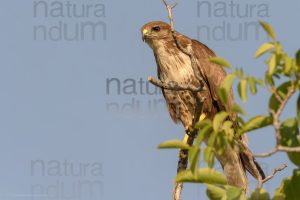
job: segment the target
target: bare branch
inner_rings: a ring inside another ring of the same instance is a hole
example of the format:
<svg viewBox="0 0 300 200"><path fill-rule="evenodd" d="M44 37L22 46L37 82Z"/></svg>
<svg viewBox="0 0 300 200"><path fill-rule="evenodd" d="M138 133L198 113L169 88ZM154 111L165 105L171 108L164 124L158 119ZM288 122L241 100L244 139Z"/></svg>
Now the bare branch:
<svg viewBox="0 0 300 200"><path fill-rule="evenodd" d="M289 153L300 153L300 146L298 147L288 147L279 145L278 148L279 151L281 151Z"/></svg>
<svg viewBox="0 0 300 200"><path fill-rule="evenodd" d="M257 154L253 155L256 157L265 158L265 157L269 157L273 155L278 152L294 153L300 153L300 147L288 147L280 145L279 145L272 150L268 152Z"/></svg>
<svg viewBox="0 0 300 200"><path fill-rule="evenodd" d="M167 9L168 13L168 17L170 21L171 30L173 33L175 29L174 28L174 20L173 16L172 11L178 4L178 3L173 4L175 5L169 5L167 1L168 0L163 0L164 3Z"/></svg>
<svg viewBox="0 0 300 200"><path fill-rule="evenodd" d="M284 165L283 165L280 167L274 169L271 175L267 176L263 181L263 183L267 182L268 181L274 177L277 173L285 169L287 166L285 163Z"/></svg>
<svg viewBox="0 0 300 200"><path fill-rule="evenodd" d="M156 79L152 77L150 77L149 76L148 81L154 85L163 89L170 90L179 91L188 90L186 91L197 92L201 91L204 89L201 87L196 87L192 85L190 85L180 84L174 81L168 82L166 83Z"/></svg>
<svg viewBox="0 0 300 200"><path fill-rule="evenodd" d="M173 190L172 199L175 200L180 200L181 192L183 188L183 184L181 183L176 183L174 189Z"/></svg>
<svg viewBox="0 0 300 200"><path fill-rule="evenodd" d="M278 152L278 148L275 148L270 151L264 153L256 154L255 153L254 157L261 157L262 158L269 157Z"/></svg>

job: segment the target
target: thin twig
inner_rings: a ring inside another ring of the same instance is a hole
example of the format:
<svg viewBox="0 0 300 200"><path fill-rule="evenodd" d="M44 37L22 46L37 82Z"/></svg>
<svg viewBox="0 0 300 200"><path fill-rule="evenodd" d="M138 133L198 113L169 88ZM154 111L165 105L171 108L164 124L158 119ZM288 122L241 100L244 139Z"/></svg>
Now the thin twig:
<svg viewBox="0 0 300 200"><path fill-rule="evenodd" d="M263 158L272 156L273 155L278 152L295 153L300 153L300 147L289 147L280 145L276 147L270 151L264 153L256 154L253 156Z"/></svg>
<svg viewBox="0 0 300 200"><path fill-rule="evenodd" d="M300 146L298 147L288 147L280 145L278 147L279 152L280 151L281 151L289 153L300 153Z"/></svg>
<svg viewBox="0 0 300 200"><path fill-rule="evenodd" d="M280 167L274 169L271 175L267 176L263 181L263 183L267 182L268 181L274 177L277 173L285 169L287 166L285 163L284 165L283 165Z"/></svg>
<svg viewBox="0 0 300 200"><path fill-rule="evenodd" d="M178 3L173 4L175 5L169 5L168 1L167 0L163 0L164 3L167 9L168 13L168 17L170 21L171 31L173 32L175 30L174 27L174 20L173 16L172 11L178 4Z"/></svg>
<svg viewBox="0 0 300 200"><path fill-rule="evenodd" d="M271 90L271 94L272 92L277 100L278 101L281 103L283 102L283 100L276 90L277 89L273 86L269 89Z"/></svg>
<svg viewBox="0 0 300 200"><path fill-rule="evenodd" d="M270 151L264 153L256 154L255 153L254 157L261 157L262 158L269 157L278 152L278 148L277 147L275 148Z"/></svg>

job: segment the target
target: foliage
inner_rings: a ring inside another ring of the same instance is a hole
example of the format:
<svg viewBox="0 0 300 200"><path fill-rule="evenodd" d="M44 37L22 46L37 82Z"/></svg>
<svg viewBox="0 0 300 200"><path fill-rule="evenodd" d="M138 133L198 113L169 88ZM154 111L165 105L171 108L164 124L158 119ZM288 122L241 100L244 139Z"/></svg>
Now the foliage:
<svg viewBox="0 0 300 200"><path fill-rule="evenodd" d="M178 174L174 182L190 182L207 184L207 196L211 199L230 200L247 199L243 192L240 189L227 185L225 177L219 172L213 169L214 165L215 156L220 155L225 148L234 148L234 141L242 135L268 126L273 126L275 130L278 141L275 147L300 147L299 135L300 115L300 94L296 106L297 112L297 116L282 122L278 119L284 110L290 98L296 95L300 89L300 49L293 58L284 52L282 46L276 37L275 33L270 25L264 22L260 22L262 27L270 37L270 41L261 45L254 56L258 58L264 55L269 55L266 62L267 66L265 70L265 75L263 79L252 76L246 75L241 68L233 69L230 63L223 58L218 57L209 59L210 61L225 67L230 71L224 81L222 86L218 89L218 94L221 100L226 105L226 110L219 113L215 116L213 120L206 119L197 123L196 127L199 131L193 146L189 147L181 141L169 141L161 144L159 148L170 148L189 149L189 169ZM236 104L228 106L231 90L235 80L237 83L237 90L240 98L243 102L247 102L249 91L251 95L256 95L259 87L263 88L270 93L269 106L269 115L259 115L250 117L247 121L240 116L247 115L241 105ZM274 200L287 199L297 199L300 195L300 169L295 169L292 176L282 181L281 186L277 189L273 198ZM250 194L249 200L257 199L266 200L270 199L270 194L261 188L258 188ZM287 154L291 162L300 167L300 152L290 150ZM200 156L203 150L203 158L207 166L206 168L198 168ZM231 119L234 113L240 114L238 117L238 127L235 126ZM206 146L202 146L205 140Z"/></svg>

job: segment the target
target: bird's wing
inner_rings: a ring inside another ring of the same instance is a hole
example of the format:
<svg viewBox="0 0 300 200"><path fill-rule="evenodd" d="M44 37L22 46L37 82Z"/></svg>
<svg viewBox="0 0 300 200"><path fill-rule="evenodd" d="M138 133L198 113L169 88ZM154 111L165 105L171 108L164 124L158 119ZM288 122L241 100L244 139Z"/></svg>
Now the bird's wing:
<svg viewBox="0 0 300 200"><path fill-rule="evenodd" d="M216 56L216 54L209 48L204 44L196 40L193 40L181 34L177 33L177 37L176 38L182 47L186 49L187 50L191 49L195 58L197 62L198 68L204 80L209 88L211 95L212 99L216 102L220 110L225 110L225 107L219 97L217 91L218 89L222 84L226 76L226 73L223 67L219 65L212 63L211 63L209 59ZM229 110L231 108L234 102L233 92L231 91L230 96L229 94L228 106ZM236 116L234 113L232 117L230 118L234 121L236 120Z"/></svg>
<svg viewBox="0 0 300 200"><path fill-rule="evenodd" d="M219 65L210 62L210 58L217 55L208 47L204 44L196 40L192 40L185 36L177 33L177 39L181 46L187 50L191 49L197 61L198 67L204 80L209 88L211 95L212 99L216 102L220 110L225 110L225 107L219 97L217 91L222 84L226 76L226 73L223 67ZM255 174L253 167L249 162L251 159L255 163L256 167L260 174L263 179L265 176L263 171L259 165L256 161L248 147L248 145L245 137L241 137L240 140L244 148L240 154L241 159L246 170L250 172L255 178L259 178ZM234 103L233 91L231 90L228 101L227 108L231 109ZM234 123L236 128L238 127L237 116L235 112L231 112L230 118Z"/></svg>

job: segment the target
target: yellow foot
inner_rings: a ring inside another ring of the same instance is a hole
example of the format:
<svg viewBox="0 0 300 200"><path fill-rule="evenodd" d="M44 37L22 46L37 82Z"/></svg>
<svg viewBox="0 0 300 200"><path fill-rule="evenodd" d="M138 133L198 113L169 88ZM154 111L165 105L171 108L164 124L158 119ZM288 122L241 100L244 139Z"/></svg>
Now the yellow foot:
<svg viewBox="0 0 300 200"><path fill-rule="evenodd" d="M199 119L199 122L204 120L206 118L206 114L204 113L202 113Z"/></svg>
<svg viewBox="0 0 300 200"><path fill-rule="evenodd" d="M188 134L193 132L193 128L192 125L187 125L189 126L185 126L185 132Z"/></svg>

